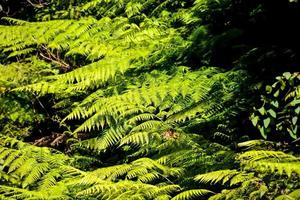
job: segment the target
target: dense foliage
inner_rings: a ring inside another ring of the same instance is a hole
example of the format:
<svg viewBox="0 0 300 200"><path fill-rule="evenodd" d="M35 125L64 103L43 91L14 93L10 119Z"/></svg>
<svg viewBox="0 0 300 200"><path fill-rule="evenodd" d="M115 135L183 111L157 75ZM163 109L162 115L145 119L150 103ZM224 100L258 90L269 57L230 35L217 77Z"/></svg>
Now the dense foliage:
<svg viewBox="0 0 300 200"><path fill-rule="evenodd" d="M296 27L300 12L300 2L289 0L270 1L266 0L180 0L176 1L164 0L86 0L82 1L24 0L0 2L1 21L0 29L0 199L153 199L157 200L224 199L300 199L300 158L299 154L300 98L299 48L297 42L299 31Z"/></svg>

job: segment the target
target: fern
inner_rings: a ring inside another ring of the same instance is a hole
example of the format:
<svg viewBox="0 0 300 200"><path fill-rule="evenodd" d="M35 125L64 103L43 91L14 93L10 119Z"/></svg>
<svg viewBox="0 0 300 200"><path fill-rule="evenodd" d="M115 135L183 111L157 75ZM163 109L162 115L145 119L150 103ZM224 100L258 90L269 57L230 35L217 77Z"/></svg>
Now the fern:
<svg viewBox="0 0 300 200"><path fill-rule="evenodd" d="M173 198L171 199L174 200L187 200L202 196L209 194L210 194L214 193L208 190L202 189L195 189L193 190L188 190L181 193L177 195Z"/></svg>
<svg viewBox="0 0 300 200"><path fill-rule="evenodd" d="M202 70L185 75L183 80L180 74L163 80L161 84L165 85L158 90L157 87L157 82L149 85L147 88L132 89L124 94L116 95L109 97L103 97L97 100L93 103L90 99L97 99L93 96L87 98L79 107L75 108L73 112L66 117L66 120L88 118L81 126L75 130L75 133L83 131L91 131L97 129L105 129L108 125L108 131L104 130L102 138L96 140L101 141L98 146L103 146L100 148L95 147L95 149L104 149L108 147L117 145L119 143L122 145L130 143L135 143L135 145L140 145L149 141L150 134L154 140L159 140L159 135L171 129L176 124L180 124L199 116L202 110L204 118L208 109L203 109L203 102L208 98L209 90L215 83L210 80L206 80ZM202 109L194 111L195 106ZM201 87L192 87L197 85L204 85ZM216 108L210 115L218 111ZM217 77L215 81L219 81L219 77ZM197 80L198 84L193 84ZM114 127L117 123L119 127ZM212 103L212 107L216 105ZM193 114L197 111L197 115Z"/></svg>
<svg viewBox="0 0 300 200"><path fill-rule="evenodd" d="M168 200L207 198L216 199L261 198L279 195L278 191L266 183L267 179L273 181L274 177L287 175L287 183L299 175L299 158L283 152L268 150L256 150L268 143L272 149L277 144L258 141L244 142L238 146L255 150L236 155L231 148L237 144L233 135L237 130L226 125L214 135L205 130L239 117L239 112L248 101L242 98L249 72L239 69L226 70L215 67L196 66L197 62L207 63L207 55L217 53L212 49L204 47L209 51L199 50L200 46L217 45L210 30L210 25L206 26L207 17L198 17L205 15L210 6L225 4L230 1L222 1L120 0L104 0L62 1L45 0L39 3L43 8L35 7L36 18L30 22L5 17L4 25L0 26L0 54L1 59L0 72L0 101L1 105L0 114L1 125L6 123L7 117L15 118L13 125L0 130L0 135L5 135L22 120L27 132L35 135L20 136L32 142L39 137L47 138L55 130L65 136L63 143L64 153L45 147L39 147L7 137L0 137L0 199L145 199ZM43 113L43 121L21 114L27 113L28 107L33 107L31 114ZM224 146L215 142L213 137L225 138L230 145ZM27 110L16 116L19 109L18 102L27 105ZM287 97L297 96L298 88ZM43 127L44 123L51 124L51 130ZM208 187L214 190L203 189Z"/></svg>
<svg viewBox="0 0 300 200"><path fill-rule="evenodd" d="M3 143L8 147L1 146L0 150L1 154L0 164L1 168L1 173L5 174L6 180L8 183L17 185L15 186L0 185L0 194L8 198L17 199L28 199L32 198L37 199L43 199L47 198L54 199L63 199L68 198L66 194L68 190L63 181L71 177L76 177L81 174L79 170L75 170L66 164L72 160L64 155L51 152L51 149L35 147L11 138L2 138ZM38 188L35 190L30 190L34 187Z"/></svg>
<svg viewBox="0 0 300 200"><path fill-rule="evenodd" d="M274 199L277 200L285 200L283 199L291 200L295 200L299 198L300 196L300 190L298 189L295 190L288 194L282 195L279 196Z"/></svg>
<svg viewBox="0 0 300 200"><path fill-rule="evenodd" d="M2 147L1 152L0 166L9 166L8 172L2 171L1 175L7 173L8 176L15 177L22 183L22 188L2 185L0 185L0 194L10 198L31 199L29 198L42 199L48 198L51 199L66 199L70 195L76 195L81 199L81 195L96 196L100 195L108 199L120 198L126 196L136 195L147 199L171 194L180 190L180 187L172 183L169 178L182 176L183 170L179 168L174 168L163 165L156 161L149 158L143 158L133 161L132 163L100 168L90 172L85 172L71 166L72 160L62 154L56 153L51 153L50 149L45 148L41 152L42 148L26 144L14 139L7 138L3 143L10 146L10 148ZM146 183L161 181L165 184L155 186ZM72 193L69 187L76 189L76 194ZM124 180L124 178L133 180L137 179L139 181L133 182L128 180ZM35 185L39 187L35 190L31 190ZM31 154L25 155L26 151ZM37 152L34 151L36 148ZM19 152L16 154L12 153Z"/></svg>
<svg viewBox="0 0 300 200"><path fill-rule="evenodd" d="M203 183L210 183L215 184L219 182L220 182L223 184L224 184L237 175L238 175L241 173L235 170L222 170L220 171L215 171L205 174L201 175L197 175L195 178L195 180ZM234 181L235 184L238 181ZM242 182L242 181L243 180L239 181Z"/></svg>
<svg viewBox="0 0 300 200"><path fill-rule="evenodd" d="M271 173L277 173L281 175L285 174L290 177L291 177L292 173L294 172L298 174L299 175L300 173L299 168L300 170L300 165L299 158L296 157L292 155L286 154L282 152L271 151L267 151L261 150L263 151L250 151L240 155L239 158L242 162L242 163L246 168L253 169L263 172L266 172L271 171Z"/></svg>
<svg viewBox="0 0 300 200"><path fill-rule="evenodd" d="M282 176L286 174L289 179L292 179L292 173L299 175L299 158L289 154L283 152L277 151L257 150L253 150L242 153L236 158L240 160L241 170L228 170L214 171L204 174L196 175L195 180L203 184L220 184L224 186L228 185L235 188L227 190L222 190L221 193L211 196L210 199L233 198L246 195L250 198L261 198L266 195L270 188L264 182L264 177L268 177L278 175ZM257 145L257 141L247 142L242 143L242 145L251 145L255 142ZM289 195L282 195L278 197L280 199L289 198ZM254 171L258 173L258 174L252 172Z"/></svg>

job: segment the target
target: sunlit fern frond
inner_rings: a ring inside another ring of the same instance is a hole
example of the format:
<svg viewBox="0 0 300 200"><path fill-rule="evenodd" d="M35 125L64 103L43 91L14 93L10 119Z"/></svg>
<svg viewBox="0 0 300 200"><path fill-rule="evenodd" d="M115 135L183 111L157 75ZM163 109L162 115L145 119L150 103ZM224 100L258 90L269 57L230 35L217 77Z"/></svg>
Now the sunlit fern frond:
<svg viewBox="0 0 300 200"><path fill-rule="evenodd" d="M213 192L209 190L203 189L192 189L194 190L189 190L182 192L171 199L172 200L187 200L194 199L198 197L204 196L208 194L213 194Z"/></svg>
<svg viewBox="0 0 300 200"><path fill-rule="evenodd" d="M165 181L168 180L167 177L180 177L183 173L183 168L169 167L170 166L160 164L158 161L148 158L140 158L128 164L115 165L110 167L106 167L100 168L91 172L85 173L83 177L78 180L80 184L89 185L101 182L104 180L112 181L116 181L124 179L133 180L138 180L144 183L151 182L155 180L161 180Z"/></svg>
<svg viewBox="0 0 300 200"><path fill-rule="evenodd" d="M10 176L18 180L22 188L26 189L34 185L39 185L39 188L44 189L48 189L55 186L61 179L69 177L75 175L80 175L79 171L75 172L70 170L70 168L67 163L71 161L71 159L64 155L59 153L52 152L50 149L37 147L22 142L15 139L7 138L2 138L5 145L0 147L0 164L2 173L8 175L8 181L10 180Z"/></svg>
<svg viewBox="0 0 300 200"><path fill-rule="evenodd" d="M240 159L243 167L244 166L246 170L256 170L262 173L267 173L269 172L273 174L277 174L281 175L286 174L290 178L293 172L299 175L300 175L300 160L299 158L289 154L283 153L285 152L276 151L256 150L252 150L254 151L249 151L239 155L238 159Z"/></svg>
<svg viewBox="0 0 300 200"><path fill-rule="evenodd" d="M89 97L78 107L65 118L68 119L86 119L86 121L77 128L74 132L89 131L111 127L104 131L102 136L97 139L95 144L94 139L81 142L81 144L97 149L104 149L116 145L122 145L131 143L138 146L149 143L151 137L157 141L161 140L164 136L159 137L159 135L163 135L172 129L180 120L175 120L174 116L182 118L183 114L184 121L191 118L182 113L182 111L186 113L190 109L189 107L195 105L202 108L196 112L205 114L209 109L209 105L202 103L208 98L210 91L214 86L215 82L220 80L218 75L215 81L211 78L207 79L205 74L210 72L202 71L190 73L185 75L179 74L173 77L167 77L158 82L153 82L147 87L129 90L122 94L112 96L95 98L97 96ZM115 126L115 124L124 124L122 130ZM218 111L218 109L210 113L212 114ZM190 116L195 114L187 114ZM167 145L167 143L161 145Z"/></svg>
<svg viewBox="0 0 300 200"><path fill-rule="evenodd" d="M3 195L4 199L71 199L69 195L66 194L68 190L65 184L57 184L57 185L50 188L37 191L35 190L31 190L20 188L0 185L0 195Z"/></svg>
<svg viewBox="0 0 300 200"><path fill-rule="evenodd" d="M230 181L230 179L239 174L241 173L236 170L221 170L219 171L215 171L204 174L197 175L195 178L195 180L200 182L203 183L208 183L215 184L220 182L223 184L224 184L229 181Z"/></svg>
<svg viewBox="0 0 300 200"><path fill-rule="evenodd" d="M140 27L135 24L129 23L127 18L119 17L114 19L104 18L97 20L90 17L82 19L78 21L70 20L62 20L21 24L17 26L1 26L1 36L3 39L0 43L0 48L5 52L14 52L9 57L16 57L22 55L27 56L37 52L41 58L52 63L52 64L65 70L80 67L71 72L55 76L48 77L46 83L49 87L42 87L39 85L31 85L27 87L20 87L18 91L31 91L44 94L47 93L59 93L66 89L75 91L82 90L89 88L97 88L112 80L116 77L119 77L130 69L138 67L132 62L143 59L155 49L171 40L173 36L178 35L174 30L168 29L163 29L159 30L158 26L148 27L144 25ZM84 66L73 66L65 60L71 57L80 55L89 59L91 63ZM65 83L65 87L61 86Z"/></svg>
<svg viewBox="0 0 300 200"><path fill-rule="evenodd" d="M178 185L174 185L156 186L148 184L138 182L128 181L120 181L116 183L108 182L109 181L105 181L101 183L100 183L78 193L79 198L81 195L88 196L99 196L99 194L102 198L109 199L131 199L131 197L138 197L142 199L152 199L159 196L171 194L175 192L180 190L180 187Z"/></svg>
<svg viewBox="0 0 300 200"><path fill-rule="evenodd" d="M275 198L275 200L296 200L300 198L300 189L297 189L293 191L288 194L281 195Z"/></svg>
<svg viewBox="0 0 300 200"><path fill-rule="evenodd" d="M271 147L275 146L274 142L262 140L248 140L250 141L243 142L238 144L238 147L247 149L248 150L255 149L266 148L264 147L269 146Z"/></svg>

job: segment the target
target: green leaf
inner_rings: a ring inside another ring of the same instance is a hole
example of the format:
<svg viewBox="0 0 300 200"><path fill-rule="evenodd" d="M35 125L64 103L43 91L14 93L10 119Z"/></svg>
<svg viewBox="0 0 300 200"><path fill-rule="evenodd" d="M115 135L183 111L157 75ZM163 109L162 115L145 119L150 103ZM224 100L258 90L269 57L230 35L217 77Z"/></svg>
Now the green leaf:
<svg viewBox="0 0 300 200"><path fill-rule="evenodd" d="M298 190L295 190L288 195L296 199L300 198L300 189L296 189Z"/></svg>
<svg viewBox="0 0 300 200"><path fill-rule="evenodd" d="M266 185L262 185L259 189L260 193L260 198L262 198L266 193L267 191L268 193L268 187Z"/></svg>
<svg viewBox="0 0 300 200"><path fill-rule="evenodd" d="M300 113L300 106L299 106L295 109L295 113L298 114Z"/></svg>
<svg viewBox="0 0 300 200"><path fill-rule="evenodd" d="M289 133L289 134L293 139L297 139L297 138L294 128L293 130L289 128L287 128L287 130ZM296 126L296 130L297 132L297 128Z"/></svg>
<svg viewBox="0 0 300 200"><path fill-rule="evenodd" d="M266 118L265 120L264 118L263 124L264 122L264 127L267 128L268 128L269 124L270 124L271 120L270 118Z"/></svg>
<svg viewBox="0 0 300 200"><path fill-rule="evenodd" d="M266 89L267 94L270 94L272 91L272 87L268 85L267 84Z"/></svg>
<svg viewBox="0 0 300 200"><path fill-rule="evenodd" d="M300 104L300 99L294 99L291 103L292 107L293 106Z"/></svg>
<svg viewBox="0 0 300 200"><path fill-rule="evenodd" d="M283 76L287 79L289 79L291 77L291 73L290 72L287 72L283 73Z"/></svg>
<svg viewBox="0 0 300 200"><path fill-rule="evenodd" d="M294 130L293 128L293 132L296 136L297 134L298 128L298 126L295 126ZM296 139L298 137L294 138Z"/></svg>
<svg viewBox="0 0 300 200"><path fill-rule="evenodd" d="M273 96L276 97L278 97L280 93L280 90L277 90L274 94Z"/></svg>
<svg viewBox="0 0 300 200"><path fill-rule="evenodd" d="M264 139L267 139L267 134L266 136L265 129L262 127L260 127L259 130Z"/></svg>
<svg viewBox="0 0 300 200"><path fill-rule="evenodd" d="M268 112L273 118L276 118L277 114L276 113L273 109L269 109Z"/></svg>
<svg viewBox="0 0 300 200"><path fill-rule="evenodd" d="M277 100L273 101L272 100L271 105L272 105L276 108L280 107L279 106L279 104Z"/></svg>
<svg viewBox="0 0 300 200"><path fill-rule="evenodd" d="M256 126L258 122L259 118L260 117L256 116L251 119L253 125Z"/></svg>
<svg viewBox="0 0 300 200"><path fill-rule="evenodd" d="M282 82L282 84L280 88L282 90L284 90L286 86L286 82Z"/></svg>
<svg viewBox="0 0 300 200"><path fill-rule="evenodd" d="M292 121L293 125L296 125L297 121L298 121L298 117L296 116L292 118Z"/></svg>
<svg viewBox="0 0 300 200"><path fill-rule="evenodd" d="M262 107L259 109L257 110L259 111L261 115L265 115L266 111L264 107Z"/></svg>

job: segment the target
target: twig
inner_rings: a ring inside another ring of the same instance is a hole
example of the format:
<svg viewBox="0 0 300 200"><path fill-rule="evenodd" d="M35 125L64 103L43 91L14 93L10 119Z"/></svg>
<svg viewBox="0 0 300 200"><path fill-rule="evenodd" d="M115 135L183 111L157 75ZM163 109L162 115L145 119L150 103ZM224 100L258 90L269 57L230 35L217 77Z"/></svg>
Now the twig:
<svg viewBox="0 0 300 200"><path fill-rule="evenodd" d="M63 66L63 70L66 71L70 69L70 65L59 58L59 55L58 57L54 55L51 51L49 51L46 47L42 46L45 51L46 49L46 51L48 55L49 56L44 55L41 51L40 53L40 57L41 56L45 59L55 63L61 66L62 68Z"/></svg>
<svg viewBox="0 0 300 200"><path fill-rule="evenodd" d="M40 1L39 4L35 4L33 3L29 0L27 0L28 3L34 7L39 8L43 8L45 4L42 4Z"/></svg>

